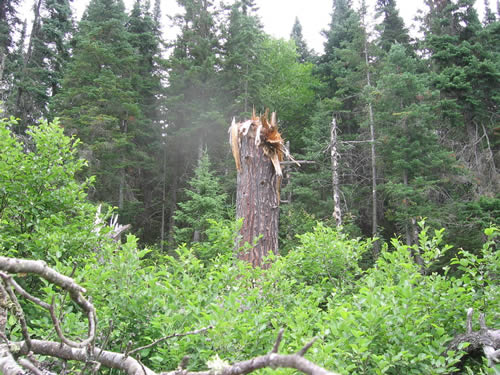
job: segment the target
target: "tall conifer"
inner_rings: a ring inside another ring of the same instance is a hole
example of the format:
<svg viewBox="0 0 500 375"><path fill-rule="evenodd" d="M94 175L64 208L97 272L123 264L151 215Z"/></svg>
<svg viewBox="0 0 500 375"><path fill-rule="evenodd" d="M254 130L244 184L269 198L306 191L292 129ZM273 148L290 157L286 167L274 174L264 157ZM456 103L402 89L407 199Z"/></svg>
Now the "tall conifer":
<svg viewBox="0 0 500 375"><path fill-rule="evenodd" d="M138 95L133 83L139 60L136 51L130 43L130 36L125 27L127 19L122 0L91 0L79 24L79 30L74 39L74 54L64 78L61 92L55 98L54 108L67 132L78 136L84 143L87 158L90 162L89 174L96 175L97 179L92 198L108 202L114 206L118 206L123 213L138 202L133 189L133 177L142 158L136 140L141 131L138 119L142 116Z"/></svg>

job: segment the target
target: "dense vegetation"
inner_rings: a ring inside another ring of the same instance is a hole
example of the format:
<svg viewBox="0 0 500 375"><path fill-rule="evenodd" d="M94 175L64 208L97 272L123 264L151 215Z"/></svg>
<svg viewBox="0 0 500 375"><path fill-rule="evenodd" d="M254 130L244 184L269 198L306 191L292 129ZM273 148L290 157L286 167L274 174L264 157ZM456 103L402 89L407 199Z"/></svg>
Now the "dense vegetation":
<svg viewBox="0 0 500 375"><path fill-rule="evenodd" d="M366 269L363 260L371 251L373 240L352 239L348 234L321 223L297 238L297 245L287 255L269 259L272 264L268 270L254 268L235 257L234 241L238 225L212 221L206 231L207 239L190 247L181 246L171 255L157 248L139 249L136 236L128 235L123 244L110 240L106 226L96 224L97 208L87 202L86 194L90 181L79 183L74 178L85 164L75 155L78 142L65 136L58 122L29 128L30 152L26 152L12 131L15 121L0 121L0 163L2 192L0 247L3 255L46 260L64 274L72 276L85 287L97 310L99 330L95 346L119 352L147 345L166 336L212 326L205 334L170 339L134 354L149 368L174 370L185 355L190 355L190 370L203 369L217 355L230 363L270 351L279 328L286 328L282 346L285 352L295 352L313 335L320 338L308 356L323 367L347 374L448 374L459 370L468 374L489 374L489 367L480 354L461 361L462 352L448 349L451 338L465 331L465 308L472 308L485 314L488 325L498 321L500 256L494 242L500 233L495 227L483 231L487 241L474 253L462 250L445 266L433 271L451 249L443 243L443 230L433 231L421 221L418 242L410 247L395 239L384 245L375 265ZM21 286L50 303L54 296L65 334L71 338L84 337L88 326L80 310L51 284L30 276L17 278ZM31 337L57 341L49 314L25 300L23 304ZM23 338L17 314L11 314L6 324L6 333L12 342ZM69 362L62 367L71 374L90 364ZM50 360L43 365L60 374L61 362ZM424 263L418 266L413 256L417 251Z"/></svg>
<svg viewBox="0 0 500 375"><path fill-rule="evenodd" d="M368 32L365 6L355 9L349 0L333 0L332 20L325 35L325 51L319 56L305 44L298 19L288 40L277 40L264 33L253 0L243 0L221 5L209 1L177 0L183 11L173 18L180 31L171 46L162 41L160 3L137 0L128 14L121 0L91 0L80 22L73 22L69 0L36 0L30 37L17 12L20 0L5 0L0 3L0 93L4 118L0 125L0 253L11 257L43 259L65 274L73 274L93 298L99 317L98 345L123 353L128 341L136 348L168 335L214 325L207 333L173 340L138 353L146 365L158 369L174 369L185 354L191 355L190 368L202 369L215 354L231 362L268 352L280 327L287 327L283 343L288 353L300 349L309 337L321 337L308 356L321 366L343 373L389 374L486 373L491 370L480 355L461 360L463 352L446 350L451 338L465 331L466 308L485 313L488 326L498 322L500 257L495 248L500 214L499 142L500 20L485 0L485 15L479 18L472 0L428 0L419 21L421 32L416 40L410 36L393 0L377 0L377 25L374 32ZM245 119L254 108L276 110L283 135L295 157L313 162L286 169L281 206L280 254L267 270L253 269L236 259L234 245L239 225L234 219L235 171L226 139L230 118ZM342 228L334 227L330 128L334 116L339 127L340 181ZM114 210L133 232L121 244L108 239L105 228L95 229L98 203L105 219ZM55 337L49 318L27 302L25 307L33 337ZM66 333L77 336L87 329L79 311L63 299L60 303ZM56 289L29 276L18 282L49 301ZM6 329L11 339L22 339L18 321L11 314ZM74 374L81 364L64 364Z"/></svg>

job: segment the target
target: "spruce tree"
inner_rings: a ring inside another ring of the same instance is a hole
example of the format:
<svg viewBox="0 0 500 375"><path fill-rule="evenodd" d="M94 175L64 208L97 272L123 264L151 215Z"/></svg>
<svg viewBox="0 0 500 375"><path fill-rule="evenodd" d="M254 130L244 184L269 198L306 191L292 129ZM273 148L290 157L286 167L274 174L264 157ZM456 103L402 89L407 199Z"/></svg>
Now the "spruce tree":
<svg viewBox="0 0 500 375"><path fill-rule="evenodd" d="M499 57L498 38L492 34L498 34L498 21L483 28L480 22L472 0L460 0L456 2L447 2L427 1L429 9L425 19L425 45L430 56L433 72L433 86L440 91L439 109L441 114L441 131L447 134L445 140L457 153L458 158L475 176L480 183L477 187L480 194L498 190L498 180L489 140L492 136L499 103L498 89Z"/></svg>
<svg viewBox="0 0 500 375"><path fill-rule="evenodd" d="M160 18L151 13L149 1L136 0L134 4L126 25L130 43L138 55L131 83L134 90L137 94L138 105L140 110L135 120L138 130L134 138L136 146L141 155L136 165L137 170L131 182L137 198L141 203L141 207L135 207L129 219L136 222L136 227L141 228L141 239L146 242L152 242L159 234L159 220L161 213L155 207L161 199L160 180L161 150L163 146L161 134L163 106L161 99L164 90L161 84L164 62L161 56L161 49Z"/></svg>
<svg viewBox="0 0 500 375"><path fill-rule="evenodd" d="M336 117L339 130L339 150L341 154L340 175L343 196L347 206L348 216L357 216L361 222L370 222L370 206L360 204L362 200L369 199L371 188L365 183L370 181L369 154L366 145L369 140L366 124L366 103L362 98L363 88L366 84L366 67L364 41L364 32L361 26L359 14L352 9L351 2L346 0L334 0L332 18L329 29L323 34L327 37L324 55L319 57L316 71L324 86L318 91L321 99L312 118L311 127L304 130L305 158L309 160L316 160L317 164L311 172L315 177L298 176L294 178L299 185L296 190L303 194L303 199L311 201L320 197L327 200L328 204L312 206L315 214L322 217L331 216L333 209L331 198L332 179L331 160L329 153L332 116ZM314 187L308 186L311 177L317 181Z"/></svg>
<svg viewBox="0 0 500 375"><path fill-rule="evenodd" d="M484 14L483 23L486 25L488 25L495 22L496 20L496 16L494 12L491 9L490 5L489 0L484 0Z"/></svg>
<svg viewBox="0 0 500 375"><path fill-rule="evenodd" d="M12 49L14 46L14 33L20 23L16 9L19 4L19 0L2 0L0 3L0 102L4 102L7 98L6 96L11 84L11 71L9 68L11 61L15 59ZM4 105L0 104L0 108Z"/></svg>
<svg viewBox="0 0 500 375"><path fill-rule="evenodd" d="M311 53L307 46L307 45L303 37L302 30L302 26L297 16L296 18L290 35L290 39L294 41L299 56L298 61L302 63L306 62L310 62L312 58Z"/></svg>
<svg viewBox="0 0 500 375"><path fill-rule="evenodd" d="M201 158L192 178L188 182L188 188L184 190L187 199L178 204L178 208L175 213L176 228L175 233L175 238L177 243L188 242L198 242L206 239L205 233L209 226L209 220L220 220L226 218L225 205L227 196L221 189L219 179L214 175L208 155L205 153Z"/></svg>
<svg viewBox="0 0 500 375"><path fill-rule="evenodd" d="M20 118L20 124L24 128L42 118L48 116L47 110L50 99L56 94L60 88L64 68L69 58L69 45L68 41L73 29L72 15L69 0L39 0L34 10L35 14L29 42L26 53L24 53L22 66L18 71L19 78L16 82L15 88L15 94L12 100L12 110L15 116Z"/></svg>
<svg viewBox="0 0 500 375"><path fill-rule="evenodd" d="M235 2L231 7L228 20L223 29L225 42L221 49L223 53L221 83L224 88L224 105L226 109L226 116L248 117L254 106L261 109L261 104L266 105L259 101L258 90L263 81L261 63L262 45L264 37L260 21L256 15L253 2Z"/></svg>
<svg viewBox="0 0 500 375"><path fill-rule="evenodd" d="M410 39L408 31L404 24L403 18L399 16L399 12L396 6L396 0L377 0L376 6L377 16L383 16L382 22L377 27L380 34L378 41L379 46L387 53L395 42L403 45L409 49L410 47Z"/></svg>
<svg viewBox="0 0 500 375"><path fill-rule="evenodd" d="M218 38L216 34L216 16L217 10L209 0L178 0L178 4L184 9L184 14L176 16L175 21L180 30L171 55L168 61L169 72L166 103L168 110L169 135L167 139L168 160L170 167L168 173L170 182L169 235L169 243L173 242L174 214L177 202L177 191L185 182L183 176L195 166L202 155L203 149L208 148L210 155L216 144L220 144L225 137L227 125L219 111L218 101L220 96L220 87L218 77L220 66Z"/></svg>
<svg viewBox="0 0 500 375"><path fill-rule="evenodd" d="M142 115L137 92L134 88L133 82L139 62L138 55L130 43L130 36L125 27L127 19L122 0L91 0L79 25L79 30L74 39L74 54L64 77L61 91L55 98L54 113L60 116L67 133L77 135L84 143L86 156L89 161L89 173L97 178L95 191L90 195L93 199L107 202L114 206L118 206L122 213L125 213L138 203L133 186L133 177L137 170L137 164L142 162L142 154L138 147L137 137L141 134L141 124L138 120Z"/></svg>
<svg viewBox="0 0 500 375"><path fill-rule="evenodd" d="M385 228L405 235L407 245L415 244L416 223L420 217L429 217L439 222L438 206L446 204L447 190L446 175L453 167L452 155L439 142L435 126L436 120L433 104L438 94L430 92L428 75L420 73L418 61L408 54L403 45L395 44L381 63L382 69L377 86L378 97L376 103L376 111L380 142L378 149L383 159L383 170L384 182L382 189L386 199Z"/></svg>

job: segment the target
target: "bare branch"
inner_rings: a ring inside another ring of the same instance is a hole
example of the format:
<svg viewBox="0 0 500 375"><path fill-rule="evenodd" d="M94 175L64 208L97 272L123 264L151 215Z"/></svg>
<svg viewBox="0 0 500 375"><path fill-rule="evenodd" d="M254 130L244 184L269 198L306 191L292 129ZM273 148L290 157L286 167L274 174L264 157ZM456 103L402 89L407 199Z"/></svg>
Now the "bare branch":
<svg viewBox="0 0 500 375"><path fill-rule="evenodd" d="M467 335L468 334L472 333L472 318L474 309L473 308L469 308L467 312L466 330Z"/></svg>
<svg viewBox="0 0 500 375"><path fill-rule="evenodd" d="M24 358L19 360L19 364L24 368L30 371L31 372L35 375L48 375L48 373L46 372L44 373L40 370L32 363L27 359ZM51 373L49 374L54 374L52 373Z"/></svg>
<svg viewBox="0 0 500 375"><path fill-rule="evenodd" d="M500 330L495 330L489 329L486 325L484 314L482 312L479 317L480 327L481 327L479 331L472 331L472 325L471 321L473 313L473 309L469 307L467 314L466 333L457 335L448 345L447 351L456 351L461 350L468 354L480 349L482 349L491 366L500 361ZM466 347L461 348L463 343L469 343Z"/></svg>
<svg viewBox="0 0 500 375"><path fill-rule="evenodd" d="M277 353L283 337L284 330L285 329L281 328L278 334L277 339L271 352L272 353Z"/></svg>
<svg viewBox="0 0 500 375"><path fill-rule="evenodd" d="M84 298L82 293L85 293L85 289L79 285L71 278L61 274L51 268L43 261L38 261L12 258L0 257L0 270L12 273L31 273L36 274L67 291L68 291L71 297L87 314L88 322L89 326L87 339L80 342L76 342L65 338L60 327L60 322L55 313L53 305L49 306L49 311L58 336L66 344L78 348L83 348L94 341L96 328L96 319L95 310L92 304L88 300ZM37 303L42 307L47 308L46 303ZM30 300L36 303L36 298L31 296Z"/></svg>
<svg viewBox="0 0 500 375"><path fill-rule="evenodd" d="M47 266L44 262L14 259L0 257L0 270L13 273L34 273L38 275L68 291L72 299L79 304L82 309L87 312L89 320L89 338L79 343L64 338L60 331L59 320L55 315L54 303L48 305L25 292L9 275L3 274L3 280L10 280L9 287L13 286L14 290L28 299L49 310L55 327L62 342L31 339L26 334L25 341L0 343L0 372L4 375L23 375L27 373L19 366L19 362L35 374L45 374L29 361L22 358L17 364L12 354L31 357L31 353L45 356L88 363L90 358L95 366L94 373L102 366L112 369L117 369L124 372L128 375L159 375L138 361L129 355L155 345L170 338L202 333L214 327L211 326L197 330L179 334L174 334L160 339L148 345L130 351L130 341L124 354L105 350L91 345L95 332L95 312L92 303L84 298L82 294L85 290L72 279L60 274ZM216 375L244 375L262 368L292 368L309 375L336 375L302 357L312 345L315 339L304 346L297 354L287 355L278 354L278 349L283 337L283 330L280 330L276 341L270 353L227 366ZM214 370L195 372L190 372L183 369L188 362L183 360L177 370L160 373L164 375L214 375ZM1 288L0 295L6 297L8 292ZM0 305L0 313L4 306ZM13 300L17 300L15 294Z"/></svg>
<svg viewBox="0 0 500 375"><path fill-rule="evenodd" d="M30 348L31 343L31 339L29 334L27 325L24 313L14 292L13 291L9 282L10 278L6 275L4 273L0 273L0 275L4 280L6 284L6 288L5 289L15 307L15 315L21 326L21 331L25 341Z"/></svg>
<svg viewBox="0 0 500 375"><path fill-rule="evenodd" d="M0 373L6 375L21 375L25 374L25 372L14 359L9 349L8 345L4 344L0 344Z"/></svg>
<svg viewBox="0 0 500 375"><path fill-rule="evenodd" d="M317 339L317 337L314 337L311 341L304 346L304 347L296 354L302 357L306 354L309 349L310 349Z"/></svg>
<svg viewBox="0 0 500 375"><path fill-rule="evenodd" d="M102 350L98 347L90 348L74 348L63 343L41 340L37 340L33 339L31 349L35 354L49 356L56 358L67 360L73 360L81 362L88 362L89 355L98 363L105 367L113 369L117 369L122 371L129 375L156 375L156 373L144 366L145 372L143 370L143 366L135 359L131 357L127 357L123 354L109 351ZM28 352L25 342L16 342L13 346L20 348L17 355L26 355ZM3 373L6 375L11 375L11 373Z"/></svg>

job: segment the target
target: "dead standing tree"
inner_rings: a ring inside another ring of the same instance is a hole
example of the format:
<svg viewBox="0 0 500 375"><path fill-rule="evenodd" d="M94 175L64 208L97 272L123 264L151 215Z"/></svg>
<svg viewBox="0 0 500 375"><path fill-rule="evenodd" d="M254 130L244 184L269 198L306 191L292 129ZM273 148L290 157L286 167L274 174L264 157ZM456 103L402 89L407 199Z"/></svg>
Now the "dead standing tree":
<svg viewBox="0 0 500 375"><path fill-rule="evenodd" d="M278 254L278 235L280 188L282 173L280 163L288 152L277 128L276 113L272 113L270 121L268 117L268 110L263 116L257 117L254 112L251 119L238 124L234 119L229 130L230 136L230 143L238 172L237 179L237 185L236 218L243 218L239 247L246 243L252 244L251 249L240 252L239 258L248 261L255 267L267 267L263 262L264 258L271 253Z"/></svg>

